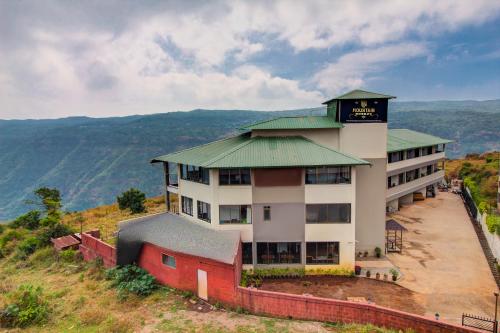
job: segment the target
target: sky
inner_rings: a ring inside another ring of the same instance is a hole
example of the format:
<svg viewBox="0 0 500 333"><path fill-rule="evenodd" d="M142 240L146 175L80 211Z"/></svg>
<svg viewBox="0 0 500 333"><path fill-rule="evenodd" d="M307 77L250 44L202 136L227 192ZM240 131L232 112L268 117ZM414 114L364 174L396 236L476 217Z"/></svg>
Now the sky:
<svg viewBox="0 0 500 333"><path fill-rule="evenodd" d="M196 109L226 109L277 110L316 107L329 98L357 88L394 95L400 100L479 100L500 98L500 0L304 1L96 1L0 0L0 119L53 118L72 116L100 117L158 113Z"/></svg>

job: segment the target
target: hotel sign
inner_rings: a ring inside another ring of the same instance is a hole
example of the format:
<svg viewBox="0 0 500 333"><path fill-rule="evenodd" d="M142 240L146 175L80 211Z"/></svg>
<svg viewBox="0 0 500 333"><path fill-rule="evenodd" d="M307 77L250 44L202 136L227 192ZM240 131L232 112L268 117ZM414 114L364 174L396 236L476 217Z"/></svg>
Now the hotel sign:
<svg viewBox="0 0 500 333"><path fill-rule="evenodd" d="M367 99L365 100L343 100L339 101L340 111L340 122L345 123L364 123L387 122L387 109L388 103L387 99Z"/></svg>

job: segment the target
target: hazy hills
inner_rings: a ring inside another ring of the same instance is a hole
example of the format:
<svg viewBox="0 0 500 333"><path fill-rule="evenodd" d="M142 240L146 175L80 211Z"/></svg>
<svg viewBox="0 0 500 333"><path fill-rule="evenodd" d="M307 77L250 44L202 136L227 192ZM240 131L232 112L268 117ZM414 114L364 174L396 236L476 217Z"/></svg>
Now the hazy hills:
<svg viewBox="0 0 500 333"><path fill-rule="evenodd" d="M0 120L0 220L6 220L28 209L23 203L38 186L55 186L63 192L64 210L76 210L113 202L118 194L130 187L136 187L153 196L162 192L162 174L160 168L149 164L151 157L207 142L235 133L241 125L282 115L323 114L325 109L316 109L272 112L229 110L222 111L210 110L199 110L151 115L108 118L97 118L75 117L52 120ZM389 126L393 128L409 128L456 140L447 150L448 156L455 157L471 152L481 152L500 148L500 100L479 102L474 101L452 102L391 102Z"/></svg>

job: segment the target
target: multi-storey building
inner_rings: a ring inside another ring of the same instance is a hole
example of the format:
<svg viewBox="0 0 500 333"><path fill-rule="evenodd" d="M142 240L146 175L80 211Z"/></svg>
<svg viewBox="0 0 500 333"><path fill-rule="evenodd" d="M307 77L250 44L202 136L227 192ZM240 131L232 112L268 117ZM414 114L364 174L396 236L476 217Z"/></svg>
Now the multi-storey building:
<svg viewBox="0 0 500 333"><path fill-rule="evenodd" d="M243 134L155 158L153 162L163 162L165 173L167 209L182 216L186 221L215 230L234 230L239 232L242 243L242 262L249 267L268 267L272 265L304 266L310 268L343 266L352 269L357 251L372 251L377 247L384 249L386 206L396 210L400 204L413 201L413 193L419 191L425 195L435 193L434 186L443 179L444 144L450 141L407 130L387 130L388 101L392 96L356 90L325 102L328 113L324 116L282 117L243 127Z"/></svg>

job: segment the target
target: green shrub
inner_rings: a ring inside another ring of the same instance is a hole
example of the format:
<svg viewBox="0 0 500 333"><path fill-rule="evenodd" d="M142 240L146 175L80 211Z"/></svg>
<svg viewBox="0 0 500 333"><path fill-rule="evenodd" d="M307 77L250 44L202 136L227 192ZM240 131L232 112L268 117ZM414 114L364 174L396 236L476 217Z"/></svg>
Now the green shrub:
<svg viewBox="0 0 500 333"><path fill-rule="evenodd" d="M487 227L489 232L492 233L498 233L496 234L500 235L500 216L498 215L490 214L492 215L487 215L486 222Z"/></svg>
<svg viewBox="0 0 500 333"><path fill-rule="evenodd" d="M30 325L41 324L47 320L49 312L48 304L44 298L42 289L39 287L34 287L31 285L22 285L15 291L9 293L8 298L11 302L0 312L0 327L25 327Z"/></svg>
<svg viewBox="0 0 500 333"><path fill-rule="evenodd" d="M18 251L19 251L21 255L25 257L30 255L35 252L40 245L40 240L36 237L31 237L24 239L18 246Z"/></svg>
<svg viewBox="0 0 500 333"><path fill-rule="evenodd" d="M485 202L483 201L479 203L478 208L479 212L482 214L483 214L488 211L489 205Z"/></svg>
<svg viewBox="0 0 500 333"><path fill-rule="evenodd" d="M5 226L4 225L0 223L0 236L2 234L5 229Z"/></svg>
<svg viewBox="0 0 500 333"><path fill-rule="evenodd" d="M37 250L30 256L28 260L31 265L38 266L48 266L52 263L53 263L55 258L54 249L51 247L45 247Z"/></svg>
<svg viewBox="0 0 500 333"><path fill-rule="evenodd" d="M59 252L58 255L61 261L67 263L73 263L78 260L79 256L79 252L75 250L71 249L67 249L69 250L64 250Z"/></svg>
<svg viewBox="0 0 500 333"><path fill-rule="evenodd" d="M127 191L122 193L122 195L117 197L117 200L120 210L130 209L133 214L145 212L146 209L144 204L145 202L145 194L137 189L132 188Z"/></svg>
<svg viewBox="0 0 500 333"><path fill-rule="evenodd" d="M21 227L32 230L37 229L40 225L40 218L41 214L40 212L36 210L32 210L32 211L18 217L10 224L13 228L17 228Z"/></svg>
<svg viewBox="0 0 500 333"><path fill-rule="evenodd" d="M106 279L107 279L112 281L111 286L116 287L121 292L132 293L141 296L149 296L158 286L154 277L150 275L146 270L134 265L127 265L125 266L113 268L106 271Z"/></svg>
<svg viewBox="0 0 500 333"><path fill-rule="evenodd" d="M51 239L69 235L74 233L72 229L68 226L60 223L54 223L56 224L49 225L42 228L38 231L37 235L40 242L40 246L46 246L51 244Z"/></svg>

